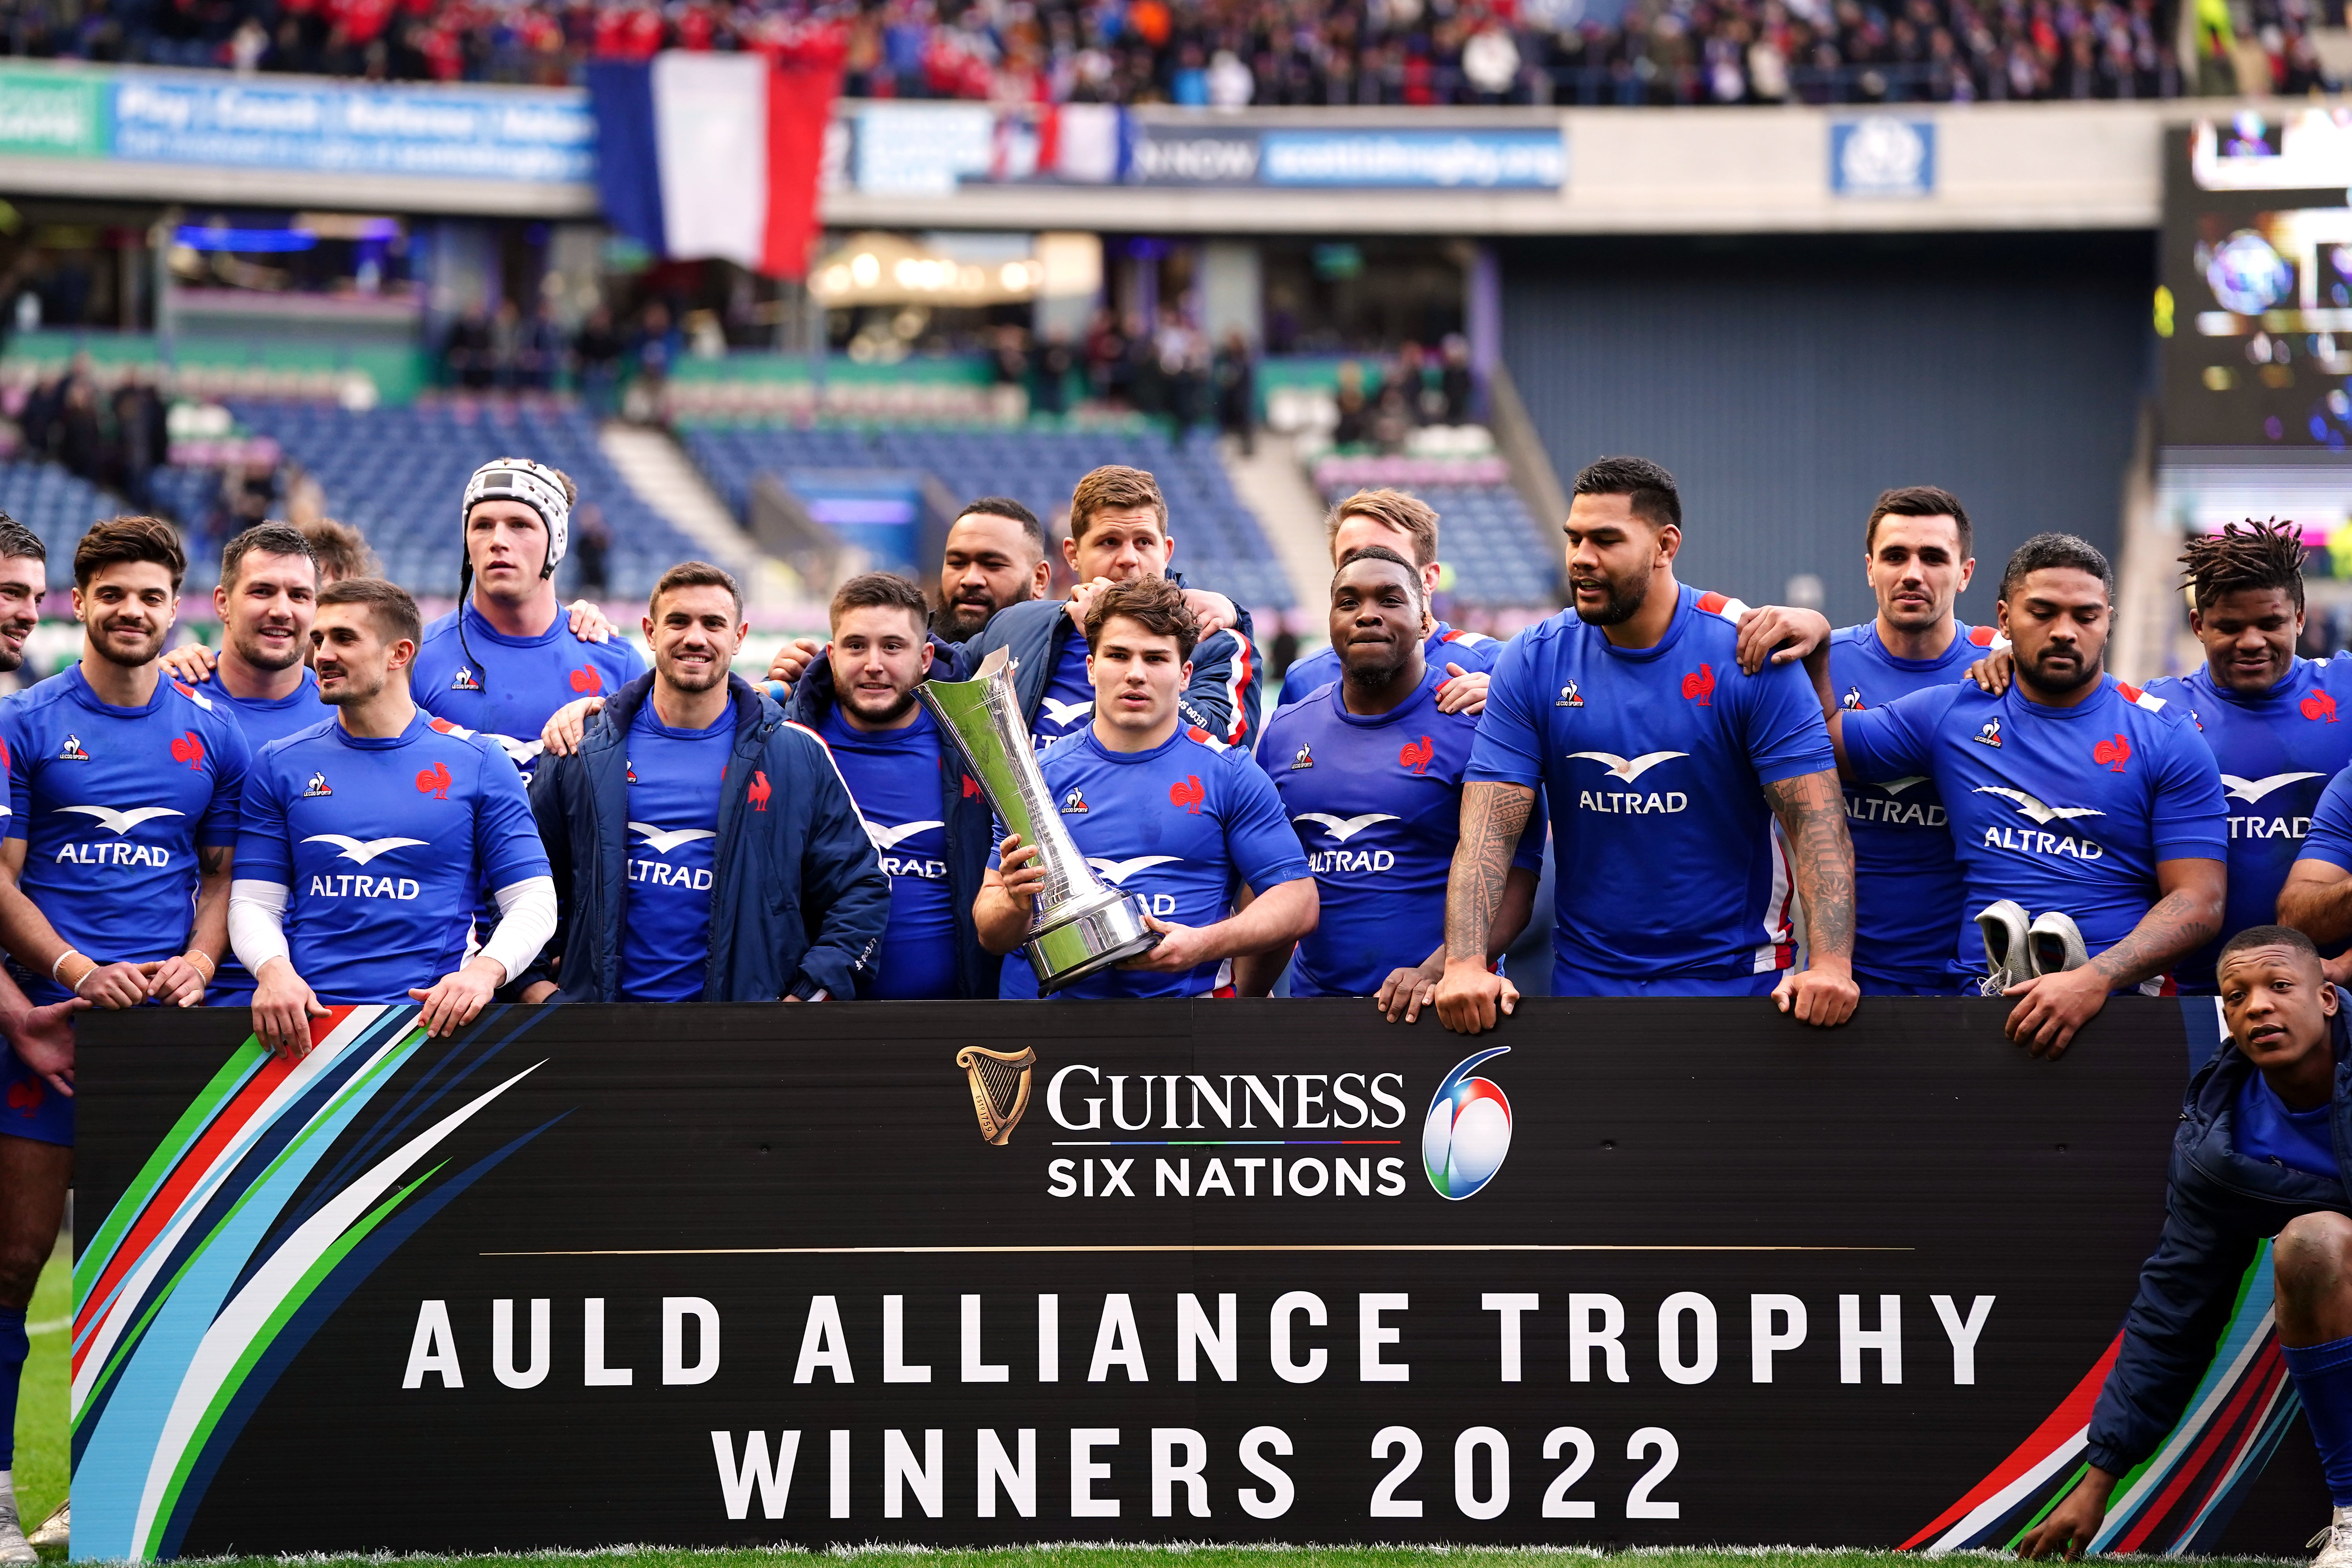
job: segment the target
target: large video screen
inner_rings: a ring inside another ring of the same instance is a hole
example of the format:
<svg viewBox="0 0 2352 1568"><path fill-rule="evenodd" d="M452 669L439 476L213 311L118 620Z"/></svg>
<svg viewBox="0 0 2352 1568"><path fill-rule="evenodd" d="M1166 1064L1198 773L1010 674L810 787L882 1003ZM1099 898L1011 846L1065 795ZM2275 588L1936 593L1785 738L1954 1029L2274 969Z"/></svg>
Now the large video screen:
<svg viewBox="0 0 2352 1568"><path fill-rule="evenodd" d="M2163 340L2164 437L2167 443L2343 449L2352 436L2352 110L2301 110L2278 114L2219 117L2167 132L2167 187L2155 327Z"/></svg>

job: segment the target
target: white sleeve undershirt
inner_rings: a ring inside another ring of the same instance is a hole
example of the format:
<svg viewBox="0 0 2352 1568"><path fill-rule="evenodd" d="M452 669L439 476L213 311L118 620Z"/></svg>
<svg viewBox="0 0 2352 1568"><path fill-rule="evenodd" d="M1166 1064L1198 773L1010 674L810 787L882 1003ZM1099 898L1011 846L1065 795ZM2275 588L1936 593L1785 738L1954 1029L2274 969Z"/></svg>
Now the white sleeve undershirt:
<svg viewBox="0 0 2352 1568"><path fill-rule="evenodd" d="M498 925L480 947L480 954L500 963L509 981L535 961L556 929L558 918L557 892L551 877L536 877L496 889L495 897L501 915Z"/></svg>
<svg viewBox="0 0 2352 1568"><path fill-rule="evenodd" d="M272 958L289 958L289 950L282 927L290 892L286 885L263 879L233 878L227 920L230 942L235 954L249 973L257 975L263 964Z"/></svg>

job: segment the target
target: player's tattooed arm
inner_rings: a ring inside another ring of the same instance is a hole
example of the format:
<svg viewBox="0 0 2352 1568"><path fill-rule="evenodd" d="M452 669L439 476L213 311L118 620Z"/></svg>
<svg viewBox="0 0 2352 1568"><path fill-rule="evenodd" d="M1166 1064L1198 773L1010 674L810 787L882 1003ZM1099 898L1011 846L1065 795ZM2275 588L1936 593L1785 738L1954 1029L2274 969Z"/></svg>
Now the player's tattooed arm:
<svg viewBox="0 0 2352 1568"><path fill-rule="evenodd" d="M1463 793L1460 835L1449 874L1445 921L1445 965L1433 995L1441 1021L1453 1031L1474 1034L1495 1026L1514 1010L1518 993L1508 980L1488 970L1488 941L1508 881L1512 858L1534 807L1535 793L1532 787L1489 782L1466 784Z"/></svg>
<svg viewBox="0 0 2352 1568"><path fill-rule="evenodd" d="M2211 859L2177 858L2158 862L2159 900L2125 938L2077 969L2037 976L2008 989L2003 994L2020 999L2003 1026L2005 1034L2036 1056L2055 1059L2063 1054L2076 1033L2103 1009L2110 993L2158 975L2215 936L2221 929L2226 884L2224 862Z"/></svg>
<svg viewBox="0 0 2352 1568"><path fill-rule="evenodd" d="M1445 931L1447 959L1469 959L1486 964L1487 939L1500 904L1513 858L1533 806L1536 793L1529 787L1491 783L1471 783L1464 788L1459 838L1449 875Z"/></svg>
<svg viewBox="0 0 2352 1568"><path fill-rule="evenodd" d="M2113 989L2132 985L2166 972L2173 963L2210 941L2221 930L2226 882L2223 861L2183 858L2158 862L2158 870L2161 899L2124 939L2101 953L2086 966L2098 972Z"/></svg>
<svg viewBox="0 0 2352 1568"><path fill-rule="evenodd" d="M1853 848L1846 826L1843 797L1835 774L1822 771L1769 783L1763 789L1790 846L1796 889L1801 904L1810 953L1808 969L1790 972L1774 994L1781 1007L1803 1022L1828 1026L1846 1022L1859 999L1858 987L1852 977L1855 897Z"/></svg>

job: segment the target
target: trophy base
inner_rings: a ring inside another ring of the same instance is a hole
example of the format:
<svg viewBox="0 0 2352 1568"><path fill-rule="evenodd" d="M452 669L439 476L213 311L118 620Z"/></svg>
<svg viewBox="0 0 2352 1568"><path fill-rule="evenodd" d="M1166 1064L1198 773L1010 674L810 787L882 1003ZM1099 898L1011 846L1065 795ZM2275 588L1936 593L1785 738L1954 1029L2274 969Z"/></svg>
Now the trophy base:
<svg viewBox="0 0 2352 1568"><path fill-rule="evenodd" d="M1133 895L1120 895L1108 903L1076 914L1062 922L1032 937L1024 947L1036 977L1041 996L1049 995L1102 970L1151 950L1161 939L1145 924L1143 905Z"/></svg>

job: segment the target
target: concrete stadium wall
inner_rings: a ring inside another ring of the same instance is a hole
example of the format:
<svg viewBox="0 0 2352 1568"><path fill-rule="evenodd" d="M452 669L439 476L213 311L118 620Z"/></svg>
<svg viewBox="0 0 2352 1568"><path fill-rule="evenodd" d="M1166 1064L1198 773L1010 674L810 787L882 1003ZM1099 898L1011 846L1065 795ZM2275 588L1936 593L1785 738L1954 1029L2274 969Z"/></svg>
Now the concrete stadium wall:
<svg viewBox="0 0 2352 1568"><path fill-rule="evenodd" d="M1683 580L1756 602L1781 599L1795 574L1817 574L1826 587L1825 611L1842 626L1873 612L1861 568L1862 526L1877 492L1897 483L1940 483L1962 498L1977 528L1978 584L1960 600L1963 619L1990 621L2000 564L2018 542L2045 529L2074 531L2113 552L2140 402L2154 385L2149 305L2156 256L2148 235L2079 235L1519 240L1504 245L1506 359L1531 417L1563 480L1597 456L1634 453L1664 462L1680 480L1687 521Z"/></svg>

